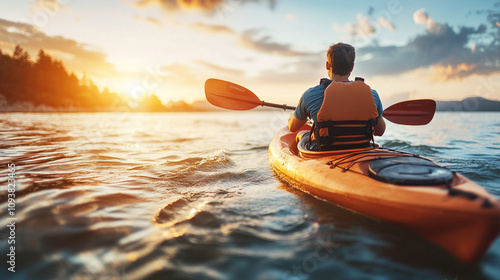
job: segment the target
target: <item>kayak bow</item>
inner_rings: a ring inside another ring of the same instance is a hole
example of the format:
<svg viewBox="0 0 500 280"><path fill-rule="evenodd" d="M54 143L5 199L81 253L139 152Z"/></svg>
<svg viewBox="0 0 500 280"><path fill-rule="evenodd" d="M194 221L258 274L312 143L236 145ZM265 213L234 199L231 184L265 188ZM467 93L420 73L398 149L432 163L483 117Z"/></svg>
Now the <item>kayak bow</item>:
<svg viewBox="0 0 500 280"><path fill-rule="evenodd" d="M500 232L500 202L480 186L460 174L454 173L426 159L409 154L381 148L369 148L345 151L312 152L304 148L307 136L296 142L308 131L307 125L303 131L292 133L286 127L279 131L269 145L269 157L271 164L278 175L293 186L318 198L369 217L395 224L427 239L445 249L461 261L468 264L478 261ZM399 166L385 175L374 170L384 164L393 168ZM384 163L378 158L385 159L392 162ZM393 163L399 160L403 162L398 166ZM405 157L417 159L405 160ZM425 177L429 180L418 180Z"/></svg>

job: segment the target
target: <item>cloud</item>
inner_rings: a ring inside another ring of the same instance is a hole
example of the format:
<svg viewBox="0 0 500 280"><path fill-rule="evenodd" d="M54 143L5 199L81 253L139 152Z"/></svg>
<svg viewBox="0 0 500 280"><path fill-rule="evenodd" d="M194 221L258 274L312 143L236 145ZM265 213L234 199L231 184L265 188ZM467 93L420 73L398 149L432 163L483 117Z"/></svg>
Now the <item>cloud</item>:
<svg viewBox="0 0 500 280"><path fill-rule="evenodd" d="M367 17L365 17L358 13L357 16L358 26L358 30L361 34L372 35L374 34L376 30L375 26L372 25Z"/></svg>
<svg viewBox="0 0 500 280"><path fill-rule="evenodd" d="M200 83L204 80L200 78L200 77L196 72L196 70L184 64L175 63L170 65L162 67L161 70L167 72L168 74L167 80L172 83L183 85L195 84Z"/></svg>
<svg viewBox="0 0 500 280"><path fill-rule="evenodd" d="M247 80L246 71L226 66L222 66L216 62L210 62L205 60L197 59L187 63L174 63L160 67L160 71L166 73L165 77L162 81L162 85L157 91L158 96L165 100L181 100L181 99L193 101L200 98L200 94L202 94L205 82L208 78L220 77L226 80L237 81L241 82Z"/></svg>
<svg viewBox="0 0 500 280"><path fill-rule="evenodd" d="M30 10L33 14L31 22L36 24L37 26L41 26L46 25L50 17L54 17L58 15L62 11L69 13L73 12L69 8L61 3L62 2L66 3L68 0L34 0Z"/></svg>
<svg viewBox="0 0 500 280"><path fill-rule="evenodd" d="M74 40L58 36L50 36L38 30L35 26L28 24L9 21L0 19L0 44L12 49L16 44L27 50L32 55L36 54L40 49L44 49L48 53L58 57L63 58L64 63L71 70L84 72L88 74L101 75L107 75L115 72L113 65L107 62L105 54L96 50L92 50L89 45L79 43Z"/></svg>
<svg viewBox="0 0 500 280"><path fill-rule="evenodd" d="M384 17L380 17L377 22L380 26L384 27L391 31L393 31L395 30L395 26L391 23Z"/></svg>
<svg viewBox="0 0 500 280"><path fill-rule="evenodd" d="M209 10L213 10L224 2L221 0L140 0L135 3L139 6L147 6L155 4L168 11L175 11L181 9L192 9Z"/></svg>
<svg viewBox="0 0 500 280"><path fill-rule="evenodd" d="M222 76L227 78L234 77L240 77L245 75L245 71L238 69L226 67L203 60L198 59L193 62L188 64L178 63L174 63L160 67L161 71L167 73L166 78L169 85L183 86L198 90L203 87L205 80L210 77L215 77Z"/></svg>
<svg viewBox="0 0 500 280"><path fill-rule="evenodd" d="M344 32L346 33L353 39L358 36L364 37L365 36L372 36L375 32L376 31L375 26L371 24L367 17L365 17L359 13L357 15L357 22L355 23L348 23L343 26L338 25L334 25L335 30Z"/></svg>
<svg viewBox="0 0 500 280"><path fill-rule="evenodd" d="M60 11L63 10L67 12L71 11L67 7L62 4L61 4L59 0L37 0L35 1L32 9L36 11L41 10L43 10L48 13L52 15L56 14Z"/></svg>
<svg viewBox="0 0 500 280"><path fill-rule="evenodd" d="M166 21L171 24L179 27L186 28L194 29L205 33L214 34L218 34L235 35L237 32L230 27L225 25L205 23L206 22L186 22L178 20L174 17L166 18ZM162 22L157 19L149 18L135 17L137 19L149 22L158 25L163 25Z"/></svg>
<svg viewBox="0 0 500 280"><path fill-rule="evenodd" d="M33 34L39 33L38 28L30 24L8 21L9 20L0 19L0 41L5 42L3 43L18 44L19 40L25 38L23 37L29 36Z"/></svg>
<svg viewBox="0 0 500 280"><path fill-rule="evenodd" d="M163 25L163 24L160 20L150 17L137 17L134 19L138 20L143 21L156 26L162 27Z"/></svg>
<svg viewBox="0 0 500 280"><path fill-rule="evenodd" d="M144 7L154 5L160 6L164 11L171 12L176 12L188 10L197 10L205 12L209 14L218 11L232 10L238 5L239 5L251 2L267 2L272 9L276 4L277 0L138 0L134 3L139 7Z"/></svg>
<svg viewBox="0 0 500 280"><path fill-rule="evenodd" d="M251 50L272 55L285 56L289 57L298 56L309 55L309 53L295 50L289 44L274 42L271 36L259 35L260 31L259 29L251 29L241 32L237 31L230 27L225 25L211 24L201 22L189 23L185 23L171 18L169 20L171 23L182 27L194 29L205 33L216 34L223 34L233 36L235 37L240 45Z"/></svg>
<svg viewBox="0 0 500 280"><path fill-rule="evenodd" d="M236 31L230 27L223 25L216 25L199 22L193 23L184 23L174 20L171 21L176 25L194 29L207 33L214 34L224 34L234 36L236 37L240 45L248 49L259 52L273 55L293 57L294 56L298 56L309 55L309 53L295 50L288 44L274 42L271 36L259 36L260 29L251 29L241 32Z"/></svg>
<svg viewBox="0 0 500 280"><path fill-rule="evenodd" d="M444 32L446 28L446 24L439 24L434 21L434 19L429 16L425 11L425 9L419 9L414 13L413 17L416 24L422 25L426 26L427 30L432 33L438 34Z"/></svg>
<svg viewBox="0 0 500 280"><path fill-rule="evenodd" d="M277 43L272 41L270 36L264 36L256 38L259 31L255 29L251 29L243 32L240 36L240 41L242 45L248 48L259 52L278 55L283 56L298 56L307 55L308 53L293 50L289 44L285 44Z"/></svg>
<svg viewBox="0 0 500 280"><path fill-rule="evenodd" d="M199 23L193 23L186 26L203 31L207 33L211 33L215 34L216 33L235 34L235 32L232 28L222 25L215 25L198 22Z"/></svg>
<svg viewBox="0 0 500 280"><path fill-rule="evenodd" d="M232 78L231 74L226 74L232 71L230 69L218 66L202 61L195 61L195 63L184 64L182 63L175 63L161 67L161 71L166 71L169 75L165 78L160 90L158 90L158 96L160 96L166 100L189 100L193 101L200 98L200 94L202 94L205 82L208 78L215 77L219 77L219 73L225 73L224 75L220 75L226 79L231 80Z"/></svg>
<svg viewBox="0 0 500 280"><path fill-rule="evenodd" d="M427 21L429 18L428 14L425 12L425 8L424 10L423 8L418 10L413 14L414 22L417 24L421 25L425 25Z"/></svg>
<svg viewBox="0 0 500 280"><path fill-rule="evenodd" d="M460 79L472 75L488 75L500 72L500 47L498 43L498 36L487 32L487 27L483 24L476 28L463 26L458 29L453 28L447 24L437 23L422 9L413 14L415 23L426 26L426 32L412 39L404 46L367 46L357 50L358 57L368 57L369 59L357 62L356 70L360 71L365 75L387 75L398 74L423 67L432 67L435 80Z"/></svg>
<svg viewBox="0 0 500 280"><path fill-rule="evenodd" d="M470 64L462 63L455 66L449 65L445 66L441 65L434 65L432 68L434 73L431 79L439 81L444 81L452 79L460 79L467 76L471 75L475 71L477 66L474 64Z"/></svg>
<svg viewBox="0 0 500 280"><path fill-rule="evenodd" d="M395 31L395 26L391 23L383 15L376 20L373 19L371 20L359 13L357 15L357 21L354 23L348 23L343 26L336 24L334 25L334 29L348 34L350 40L354 40L358 37L365 38L373 37L376 33L377 29L386 28L391 31ZM373 14L373 8L370 8L368 12L370 18Z"/></svg>
<svg viewBox="0 0 500 280"><path fill-rule="evenodd" d="M261 72L256 80L263 83L279 83L283 84L298 83L319 83L319 77L324 77L328 74L325 68L326 56L326 50L319 52L310 54L306 56L301 56L294 60L288 61L276 67Z"/></svg>
<svg viewBox="0 0 500 280"><path fill-rule="evenodd" d="M246 73L242 70L231 68L225 67L218 65L202 60L196 60L196 64L197 63L203 67L207 68L208 72L216 74L227 75L237 75L241 76L245 74Z"/></svg>

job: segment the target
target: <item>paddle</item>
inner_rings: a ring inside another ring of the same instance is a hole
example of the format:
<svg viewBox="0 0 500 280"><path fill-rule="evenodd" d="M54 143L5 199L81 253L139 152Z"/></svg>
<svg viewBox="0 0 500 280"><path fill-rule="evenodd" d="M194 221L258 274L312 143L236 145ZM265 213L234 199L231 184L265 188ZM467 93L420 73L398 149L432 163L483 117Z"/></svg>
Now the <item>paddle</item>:
<svg viewBox="0 0 500 280"><path fill-rule="evenodd" d="M208 79L205 84L205 92L207 101L213 105L223 108L233 110L249 110L261 106L279 108L285 110L295 110L296 107L265 102L260 100L253 92L244 87L234 83L217 79ZM413 125L424 125L429 123L434 116L436 105L435 101L427 99L415 100L406 101L395 104L384 110L383 116L388 120L396 124Z"/></svg>
<svg viewBox="0 0 500 280"><path fill-rule="evenodd" d="M259 106L262 106L293 110L297 109L296 107L265 102L260 100L253 92L240 85L227 81L216 79L208 79L205 84L205 92L207 101L213 105L223 108L233 110L248 110L253 109Z"/></svg>
<svg viewBox="0 0 500 280"><path fill-rule="evenodd" d="M429 123L433 118L436 108L436 101L429 99L421 99L419 100L411 100L397 103L389 107L384 110L383 117L392 122L397 124L414 125L425 125Z"/></svg>

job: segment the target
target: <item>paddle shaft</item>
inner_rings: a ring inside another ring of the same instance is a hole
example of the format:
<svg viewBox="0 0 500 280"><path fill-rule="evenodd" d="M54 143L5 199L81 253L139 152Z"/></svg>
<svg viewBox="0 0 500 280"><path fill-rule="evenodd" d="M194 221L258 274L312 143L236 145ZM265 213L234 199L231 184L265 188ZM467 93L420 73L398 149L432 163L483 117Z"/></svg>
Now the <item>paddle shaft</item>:
<svg viewBox="0 0 500 280"><path fill-rule="evenodd" d="M294 110L297 108L293 106L289 106L285 104L279 105L281 104L270 103L262 101L262 105L260 106L266 107L270 107L283 109L284 111L287 110Z"/></svg>

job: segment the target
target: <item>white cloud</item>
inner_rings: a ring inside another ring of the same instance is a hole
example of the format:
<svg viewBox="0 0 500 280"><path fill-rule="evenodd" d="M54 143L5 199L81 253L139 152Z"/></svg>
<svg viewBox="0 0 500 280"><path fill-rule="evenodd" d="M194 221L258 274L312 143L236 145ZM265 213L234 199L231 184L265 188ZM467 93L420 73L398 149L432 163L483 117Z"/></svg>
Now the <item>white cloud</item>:
<svg viewBox="0 0 500 280"><path fill-rule="evenodd" d="M38 30L34 25L16 22L0 19L0 45L5 45L8 49L13 49L15 45L19 45L33 56L41 49L54 56L63 60L66 66L73 71L78 71L100 76L116 74L115 67L106 60L106 54L98 50L93 49L92 46L78 42L74 40L60 36L50 36Z"/></svg>
<svg viewBox="0 0 500 280"><path fill-rule="evenodd" d="M348 23L343 26L336 24L334 25L334 29L337 31L341 31L346 33L353 39L359 36L360 37L372 36L375 32L376 31L375 27L371 24L367 17L364 17L362 14L358 13L357 16L357 22L355 23Z"/></svg>
<svg viewBox="0 0 500 280"><path fill-rule="evenodd" d="M36 11L42 10L52 16L57 14L58 13L62 10L68 12L70 12L70 10L58 0L36 0L34 3L33 10Z"/></svg>
<svg viewBox="0 0 500 280"><path fill-rule="evenodd" d="M379 25L386 28L391 31L393 31L395 30L395 26L391 23L384 17L380 17L378 21L377 21Z"/></svg>
<svg viewBox="0 0 500 280"><path fill-rule="evenodd" d="M278 0L235 0L230 1L218 0L136 0L135 5L139 7L143 7L152 5L156 5L161 7L164 11L169 12L176 12L188 10L197 10L205 12L209 14L213 14L215 12L223 12L226 10L231 11L238 5L246 4L248 2L267 2L272 9ZM49 1L51 0L44 0Z"/></svg>
<svg viewBox="0 0 500 280"><path fill-rule="evenodd" d="M424 8L418 10L413 14L414 22L417 24L421 25L425 25L429 17L427 13L426 13Z"/></svg>
<svg viewBox="0 0 500 280"><path fill-rule="evenodd" d="M340 31L348 34L350 41L358 37L367 39L373 37L376 33L377 29L386 28L391 31L395 31L395 26L384 17L382 16L377 20L371 20L367 17L364 16L358 12L357 17L357 21L354 23L346 23L344 26L336 24L334 26L335 31Z"/></svg>
<svg viewBox="0 0 500 280"><path fill-rule="evenodd" d="M500 72L500 63L498 59L499 51L495 44L488 42L498 40L486 31L486 26L481 24L478 28L466 27L461 27L457 32L447 24L437 23L427 16L425 24L428 28L425 33L417 36L409 41L405 46L380 46L374 45L357 49L358 57L370 57L366 60L362 60L357 63L357 69L368 75L388 75L399 74L421 68L432 68L437 80L460 79L473 75L490 75ZM417 19L423 19L420 14ZM479 36L482 40L476 41Z"/></svg>
<svg viewBox="0 0 500 280"><path fill-rule="evenodd" d="M436 23L434 19L431 17L429 15L425 10L426 9L419 9L414 13L413 17L416 24L422 25L426 26L427 30L432 33L437 34L441 34L446 31L445 30L446 27L445 24Z"/></svg>
<svg viewBox="0 0 500 280"><path fill-rule="evenodd" d="M308 55L308 53L294 50L289 44L285 44L281 43L273 42L271 36L263 36L256 38L259 31L254 29L245 31L241 34L240 39L240 43L244 46L250 49L264 53L273 54L283 56L297 56Z"/></svg>
<svg viewBox="0 0 500 280"><path fill-rule="evenodd" d="M358 13L357 15L358 25L358 33L362 35L366 35L370 36L374 34L376 30L374 26L370 23L368 18Z"/></svg>

